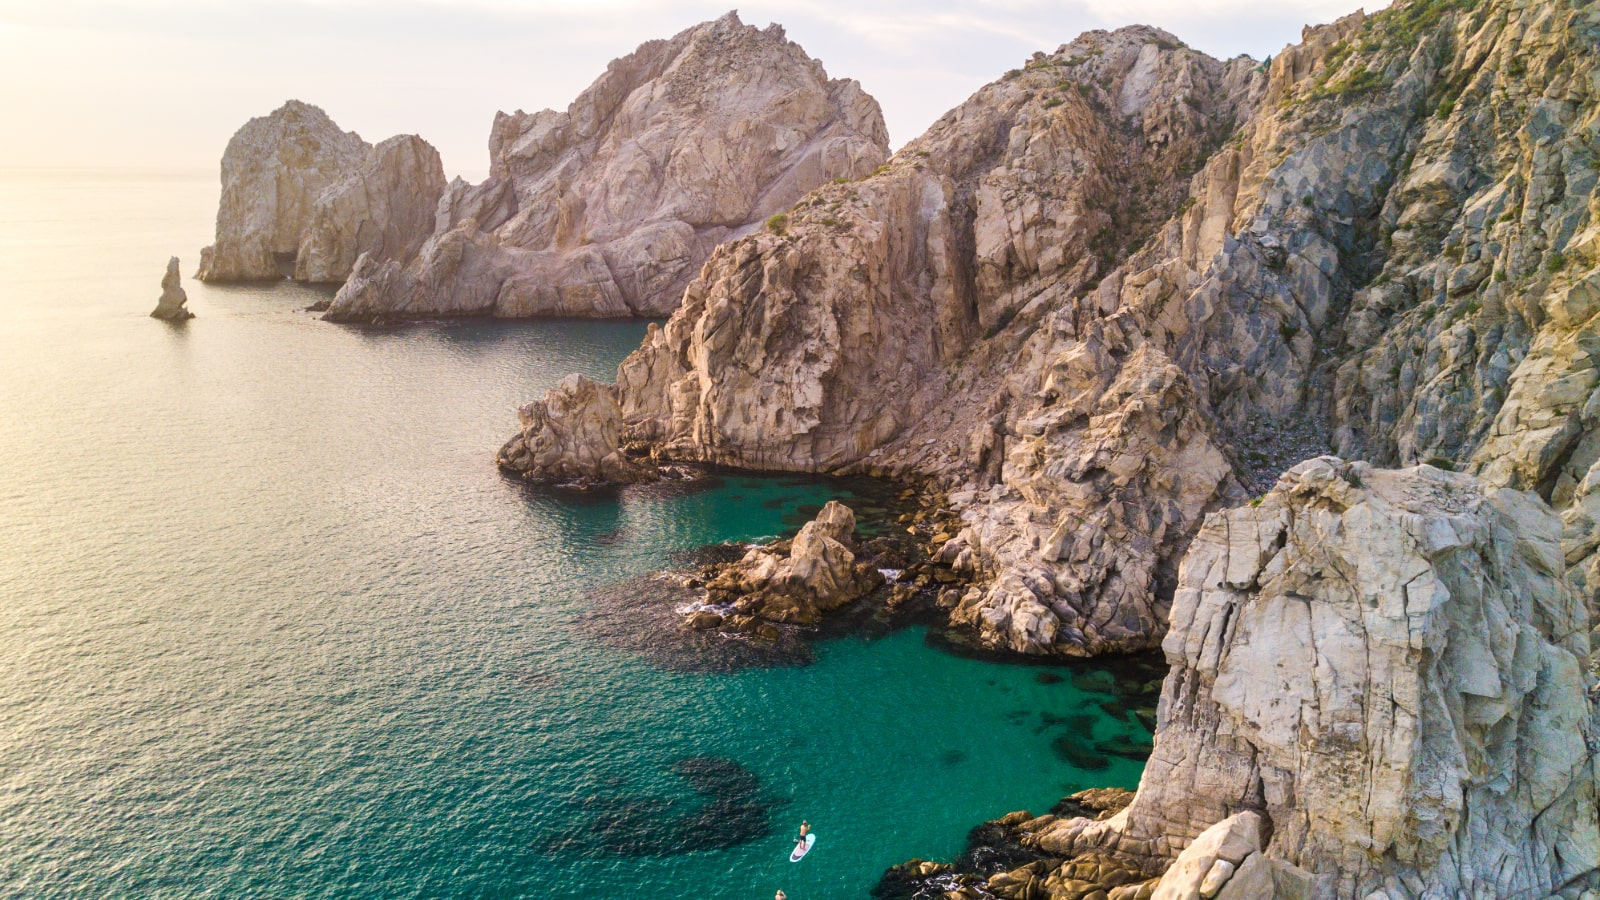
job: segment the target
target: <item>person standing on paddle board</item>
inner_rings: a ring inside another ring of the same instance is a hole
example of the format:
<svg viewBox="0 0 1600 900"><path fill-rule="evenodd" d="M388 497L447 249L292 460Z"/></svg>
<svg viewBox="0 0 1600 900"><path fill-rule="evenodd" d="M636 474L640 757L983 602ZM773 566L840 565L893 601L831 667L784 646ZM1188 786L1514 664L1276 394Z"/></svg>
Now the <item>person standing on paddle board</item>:
<svg viewBox="0 0 1600 900"><path fill-rule="evenodd" d="M799 835L796 850L805 845L805 839L810 830L808 822L803 819L799 829Z"/></svg>

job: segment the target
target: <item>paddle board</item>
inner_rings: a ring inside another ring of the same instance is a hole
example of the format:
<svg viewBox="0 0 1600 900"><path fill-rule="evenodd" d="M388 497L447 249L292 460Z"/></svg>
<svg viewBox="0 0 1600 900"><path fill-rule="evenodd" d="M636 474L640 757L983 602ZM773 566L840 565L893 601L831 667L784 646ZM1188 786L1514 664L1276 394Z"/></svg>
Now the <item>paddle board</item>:
<svg viewBox="0 0 1600 900"><path fill-rule="evenodd" d="M802 842L798 842L790 856L790 862L798 862L808 853L816 841L816 836L813 832L807 835Z"/></svg>

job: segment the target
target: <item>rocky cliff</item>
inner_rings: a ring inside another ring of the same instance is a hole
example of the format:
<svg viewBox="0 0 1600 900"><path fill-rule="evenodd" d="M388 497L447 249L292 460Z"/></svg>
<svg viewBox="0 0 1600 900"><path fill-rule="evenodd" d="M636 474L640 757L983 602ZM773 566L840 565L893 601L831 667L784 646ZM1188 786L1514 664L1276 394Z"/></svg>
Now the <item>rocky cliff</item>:
<svg viewBox="0 0 1600 900"><path fill-rule="evenodd" d="M763 30L745 25L732 13L617 59L565 112L499 114L490 137L491 175L482 185L453 182L439 204L436 231L419 253L385 263L375 258L357 269L328 312L335 319L432 314L629 316L668 314L676 309L685 287L717 244L744 235L822 183L868 174L887 157L887 136L878 105L852 80L830 80L822 66L775 26Z"/></svg>
<svg viewBox="0 0 1600 900"><path fill-rule="evenodd" d="M868 472L938 481L969 525L944 551L977 582L952 613L993 645L1037 653L1080 654L1154 646L1165 625L1182 553L1207 513L1241 502L1290 463L1330 449L1391 466L1427 460L1480 473L1493 485L1534 490L1563 511L1565 563L1592 602L1599 533L1590 470L1600 458L1591 317L1596 307L1594 219L1598 9L1502 0L1414 0L1312 29L1269 63L1214 60L1149 27L1090 33L981 90L867 179L820 188L758 234L721 246L686 292L683 308L620 367L615 398L625 420L620 439L661 459L693 459L760 468Z"/></svg>
<svg viewBox="0 0 1600 900"><path fill-rule="evenodd" d="M1195 537L1181 568L1165 651L1171 669L1162 692L1154 751L1131 805L1111 817L1013 815L999 824L1040 859L1008 872L951 874L911 866L913 876L940 875L963 886L956 896L1074 900L1102 889L1114 900L1133 897L1486 898L1592 897L1600 887L1600 827L1594 750L1600 723L1584 672L1590 651L1587 610L1564 577L1560 519L1534 494L1483 487L1478 479L1425 466L1395 472L1325 456L1296 465L1259 502L1210 517Z"/></svg>
<svg viewBox="0 0 1600 900"><path fill-rule="evenodd" d="M330 186L318 197L301 237L295 258L294 279L309 282L342 283L347 279L362 254L375 261L406 259L415 254L433 231L437 204L447 187L440 156L432 146L416 135L399 135L373 146L357 167Z"/></svg>
<svg viewBox="0 0 1600 900"><path fill-rule="evenodd" d="M210 282L280 279L291 269L314 208L322 192L358 167L370 148L357 134L343 131L319 108L293 99L269 115L251 119L231 138L221 161L222 186L214 244L203 249L197 278Z"/></svg>
<svg viewBox="0 0 1600 900"><path fill-rule="evenodd" d="M445 187L442 163L436 150L416 135L395 136L372 148L354 132L344 132L319 108L293 99L267 116L252 119L232 137L222 159L222 187L215 244L203 249L197 278L211 282L270 280L291 276L302 281L343 283L362 254L378 262L413 254L433 231L435 210Z"/></svg>

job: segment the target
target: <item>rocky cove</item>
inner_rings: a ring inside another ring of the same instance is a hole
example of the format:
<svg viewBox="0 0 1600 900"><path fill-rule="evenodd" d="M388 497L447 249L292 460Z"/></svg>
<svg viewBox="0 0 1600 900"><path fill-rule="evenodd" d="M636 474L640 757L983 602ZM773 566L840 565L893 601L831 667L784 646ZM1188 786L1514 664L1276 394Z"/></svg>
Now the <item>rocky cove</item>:
<svg viewBox="0 0 1600 900"><path fill-rule="evenodd" d="M998 78L890 157L876 104L852 82L832 81L777 29L749 29L731 15L619 59L566 113L501 116L490 139L494 168L483 185L450 184L414 139L367 146L303 104L246 125L224 159L224 200L202 278L269 277L289 258L298 279L345 281L327 313L347 320L428 315L665 314L608 384L575 375L525 407L497 462L517 479L588 487L679 478L685 465L890 477L914 488L930 595L948 627L985 649L1059 660L1162 649L1168 666L1150 765L1135 796L1081 798L1046 816L1010 815L988 829L1018 851L955 869L916 862L883 890L924 897L1592 897L1600 888L1595 663L1600 463L1599 227L1600 13L1593 5L1495 0L1408 0L1313 28L1270 60L1216 60L1151 26L1088 33ZM703 603L750 617L733 630L771 640L779 624L810 624L834 601L812 591L821 579L843 607L877 587L836 510L784 548L755 549L702 572ZM247 187L265 171L276 192Z"/></svg>

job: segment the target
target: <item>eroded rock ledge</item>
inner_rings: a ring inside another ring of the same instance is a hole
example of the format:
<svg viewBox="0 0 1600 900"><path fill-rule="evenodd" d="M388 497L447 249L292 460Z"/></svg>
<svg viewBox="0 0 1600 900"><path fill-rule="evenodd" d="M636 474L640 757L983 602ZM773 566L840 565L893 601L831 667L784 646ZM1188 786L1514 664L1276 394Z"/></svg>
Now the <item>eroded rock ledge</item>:
<svg viewBox="0 0 1600 900"><path fill-rule="evenodd" d="M1103 897L1345 898L1356 900L1474 897L1591 898L1600 890L1600 813L1593 751L1600 729L1586 668L1590 650L1586 608L1564 577L1560 519L1535 496L1429 467L1390 472L1325 456L1296 466L1259 503L1209 517L1184 559L1164 651L1171 668L1162 692L1154 751L1131 805L1109 817L1014 814L996 823L1004 834L1041 858L1002 872L953 872L920 863L899 869L884 897L938 887L932 896L1051 900Z"/></svg>

